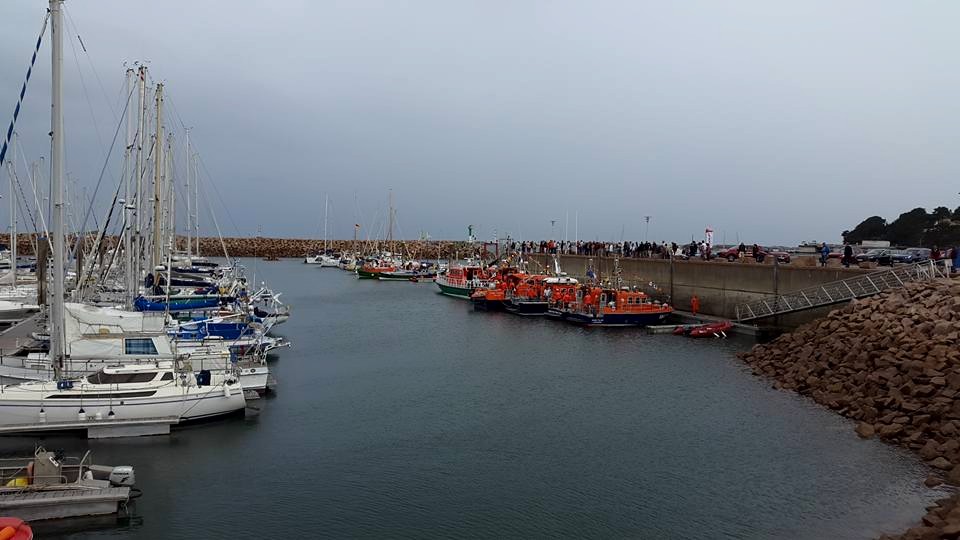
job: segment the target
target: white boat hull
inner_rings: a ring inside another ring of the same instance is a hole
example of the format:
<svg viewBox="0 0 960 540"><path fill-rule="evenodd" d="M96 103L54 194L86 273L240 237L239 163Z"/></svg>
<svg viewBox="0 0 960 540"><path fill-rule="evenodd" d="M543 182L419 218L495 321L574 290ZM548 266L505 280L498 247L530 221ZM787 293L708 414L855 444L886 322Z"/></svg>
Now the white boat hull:
<svg viewBox="0 0 960 540"><path fill-rule="evenodd" d="M43 360L29 359L18 357L7 357L0 360L0 385L11 384L18 384L24 382L51 381L54 377L54 372L50 364ZM239 380L243 390L254 390L261 394L266 391L269 377L269 365L258 365L241 368ZM110 361L105 360L101 361L84 363L82 368L65 371L65 377L75 377L84 376L97 371L107 366L116 364L117 360ZM202 363L198 363L193 367L197 369L204 369ZM144 360L144 364L151 363Z"/></svg>
<svg viewBox="0 0 960 540"><path fill-rule="evenodd" d="M96 418L98 414L103 418L108 418L112 410L117 419L143 419L169 417L179 417L181 422L196 420L230 414L246 408L242 389L238 383L230 385L204 387L205 391L186 392L181 395L105 399L86 397L82 399L0 399L0 426L31 425L43 422L53 423L77 421L82 407L88 419Z"/></svg>

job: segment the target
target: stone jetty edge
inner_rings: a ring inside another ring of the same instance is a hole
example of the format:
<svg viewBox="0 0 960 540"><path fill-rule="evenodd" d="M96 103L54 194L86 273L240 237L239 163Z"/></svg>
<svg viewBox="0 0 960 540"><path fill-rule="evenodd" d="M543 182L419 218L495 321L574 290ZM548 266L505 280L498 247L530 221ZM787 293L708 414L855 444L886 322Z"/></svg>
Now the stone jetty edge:
<svg viewBox="0 0 960 540"><path fill-rule="evenodd" d="M924 483L930 487L946 484L960 487L960 316L960 282L947 279L934 282L909 284L900 289L855 301L768 343L755 345L751 350L737 355L759 376L773 380L774 388L796 392L856 422L855 431L862 438L875 438L914 451L933 470ZM960 495L956 492L928 508L920 523L901 534L883 535L882 539L921 540L960 537Z"/></svg>
<svg viewBox="0 0 960 540"><path fill-rule="evenodd" d="M200 242L201 254L214 257L223 256L225 247L231 257L260 257L299 258L322 251L325 244L323 240L258 237L226 237L222 239L215 237L201 237ZM472 255L477 248L466 242L439 240L399 240L392 244L382 241L329 240L326 244L328 248L337 252L377 248L386 250L395 249L415 258L430 259ZM18 253L22 255L33 255L34 234L18 234ZM186 250L186 240L183 236L177 238L177 249ZM109 236L104 244L111 246L118 240L115 236ZM1 233L0 243L9 244L9 234ZM91 242L95 241L96 234L87 234L86 241Z"/></svg>

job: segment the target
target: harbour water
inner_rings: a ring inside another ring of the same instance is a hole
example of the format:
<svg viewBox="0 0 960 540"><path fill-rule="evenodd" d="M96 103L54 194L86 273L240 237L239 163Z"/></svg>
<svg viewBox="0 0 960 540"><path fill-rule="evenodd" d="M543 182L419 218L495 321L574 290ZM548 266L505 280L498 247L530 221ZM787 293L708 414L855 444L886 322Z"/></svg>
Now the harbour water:
<svg viewBox="0 0 960 540"><path fill-rule="evenodd" d="M430 537L865 538L905 529L938 494L921 486L927 471L912 455L873 440L858 440L849 422L793 394L776 391L742 366L733 354L749 346L747 341L698 341L628 329L586 329L552 321L470 311L469 303L437 295L434 284L359 280L345 272L288 260L271 263L247 260L248 271L284 293L282 299L292 306L293 318L277 330L295 343L271 364L280 383L275 395L254 404L263 410L257 417L232 419L181 429L168 437L99 441L59 436L43 439L48 449L93 450L96 462L134 465L143 497L136 502L136 517L126 522L69 523L47 534L68 538L234 538L245 534L276 538L321 537ZM0 438L0 454L29 453L36 438Z"/></svg>

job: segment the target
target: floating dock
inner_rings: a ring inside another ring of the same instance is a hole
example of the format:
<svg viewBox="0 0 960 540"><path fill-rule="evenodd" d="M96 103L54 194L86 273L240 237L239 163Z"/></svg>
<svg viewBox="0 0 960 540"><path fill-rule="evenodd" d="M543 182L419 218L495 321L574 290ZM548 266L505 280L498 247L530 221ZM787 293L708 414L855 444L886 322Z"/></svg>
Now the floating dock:
<svg viewBox="0 0 960 540"><path fill-rule="evenodd" d="M58 486L53 489L42 489L34 491L26 491L12 495L0 495L0 514L16 516L28 522L50 519L57 519L73 517L113 514L117 513L130 499L130 487L80 487L65 489Z"/></svg>
<svg viewBox="0 0 960 540"><path fill-rule="evenodd" d="M179 423L180 418L175 416L134 419L101 419L89 418L85 420L79 420L63 422L39 422L24 424L17 424L0 427L0 435L15 435L57 431L86 431L88 439L98 439L160 435L165 435L170 433L171 426Z"/></svg>
<svg viewBox="0 0 960 540"><path fill-rule="evenodd" d="M674 324L658 325L645 327L650 334L665 334L672 333L677 326L687 326L707 324L721 322L727 320L720 317L699 314L695 315L690 312L678 310L674 310L669 319ZM750 337L759 338L765 335L765 329L755 326L747 324L742 324L734 322L732 329L727 333L733 333Z"/></svg>

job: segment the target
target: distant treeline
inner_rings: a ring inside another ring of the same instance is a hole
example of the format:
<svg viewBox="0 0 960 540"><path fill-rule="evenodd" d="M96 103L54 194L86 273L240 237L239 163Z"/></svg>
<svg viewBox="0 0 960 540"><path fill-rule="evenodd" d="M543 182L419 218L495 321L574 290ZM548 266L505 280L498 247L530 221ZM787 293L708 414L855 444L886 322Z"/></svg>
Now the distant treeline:
<svg viewBox="0 0 960 540"><path fill-rule="evenodd" d="M901 214L896 220L888 223L883 217L873 216L866 219L856 226L853 230L843 231L842 235L845 242L855 244L867 240L886 240L895 246L941 248L960 245L960 207L952 211L942 206L935 208L931 214L924 208L917 208Z"/></svg>

